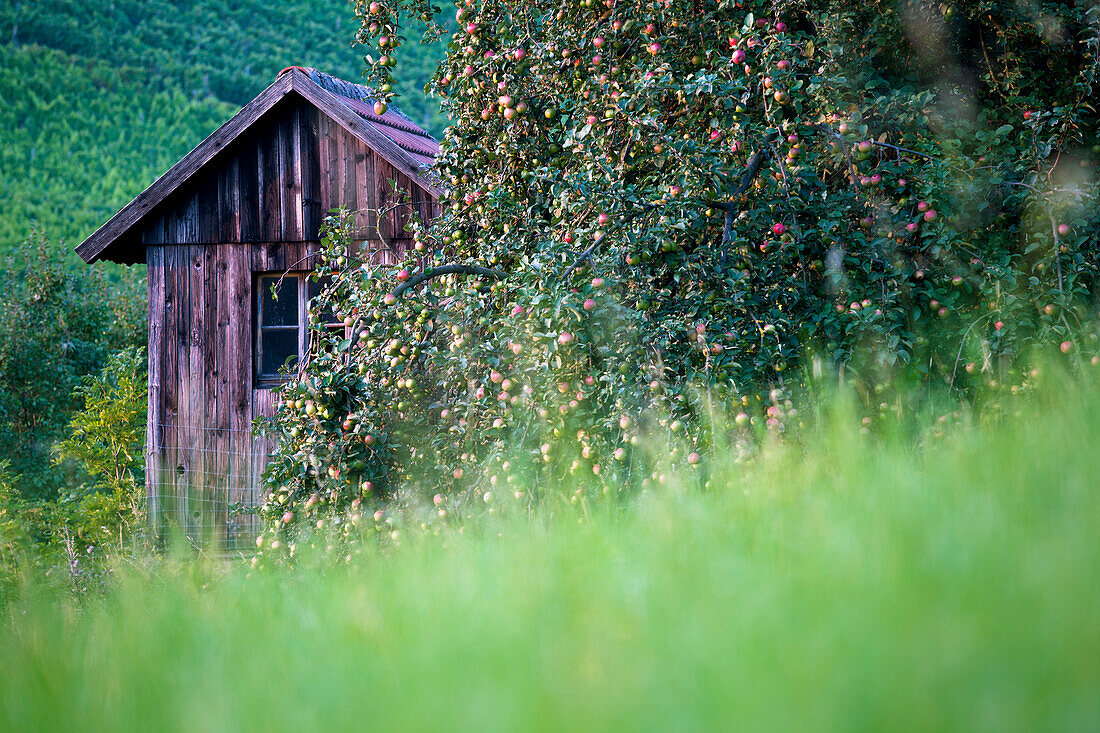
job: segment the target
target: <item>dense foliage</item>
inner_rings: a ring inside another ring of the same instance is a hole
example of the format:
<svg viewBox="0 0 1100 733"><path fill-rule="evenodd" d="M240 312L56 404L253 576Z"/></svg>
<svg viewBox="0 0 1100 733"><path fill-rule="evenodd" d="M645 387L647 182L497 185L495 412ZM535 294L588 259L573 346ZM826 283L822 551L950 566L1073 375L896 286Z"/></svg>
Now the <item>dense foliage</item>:
<svg viewBox="0 0 1100 733"><path fill-rule="evenodd" d="M54 447L58 461L72 460L78 463L88 475L90 489L106 494L115 505L115 516L109 525L130 528L142 525L145 516L144 499L144 455L148 382L145 350L140 347L129 347L113 354L99 373L84 378L74 393L83 406L72 418L68 426L68 436Z"/></svg>
<svg viewBox="0 0 1100 733"><path fill-rule="evenodd" d="M346 261L347 232L333 231L325 273L336 277L325 303L344 317L350 334L317 333L316 357L287 387L276 427L283 445L267 476L272 493L264 511L271 529L347 508L411 482L423 491L478 496L500 480L537 491L572 473L590 476L585 492L618 492L661 476L631 450L644 430L660 425L678 462L699 466L713 443L716 416L732 405L738 421L783 429L787 372L814 347L854 376L874 407L889 409L893 384L1017 386L1030 378L1024 352L1047 343L1074 359L1096 355L1094 288L1100 227L1095 171L1097 116L1091 102L1099 61L1097 8L1049 2L1024 15L1011 3L934 4L750 2L467 2L432 86L453 119L436 169L449 195L447 214L417 234L417 253L395 269ZM422 2L358 3L364 30L386 56L374 60L368 79L388 81L405 15L429 16Z"/></svg>
<svg viewBox="0 0 1100 733"><path fill-rule="evenodd" d="M62 435L71 415L84 403L78 387L83 377L98 371L116 350L145 343L145 305L143 289L125 282L113 283L96 270L78 271L56 255L55 248L39 230L9 258L7 271L0 275L0 288L6 295L0 306L0 459L10 462L10 469L21 476L17 486L27 498L52 496L76 484L74 475L52 464L53 445Z"/></svg>
<svg viewBox="0 0 1100 733"><path fill-rule="evenodd" d="M144 349L131 346L112 354L99 372L82 378L72 397L80 404L65 431L65 437L54 446L54 460L66 470L52 478L66 480L49 486L51 491L35 497L26 496L24 477L13 474L9 460L0 461L0 597L19 584L21 573L33 569L51 572L64 568L76 588L88 588L87 583L106 568L110 555L128 551L143 534L145 511L143 453L147 396L147 379Z"/></svg>
<svg viewBox="0 0 1100 733"><path fill-rule="evenodd" d="M277 72L289 65L312 66L355 82L362 74L362 54L353 47L357 29L347 0L295 0L273 3L250 0L163 0L159 2L124 0L91 4L74 0L22 0L0 7L0 38L57 49L80 59L100 59L114 67L139 68L171 89L194 99L209 97L241 107L273 81ZM405 57L407 63L396 88L406 96L403 111L429 129L443 129L438 107L424 98L423 87L439 59L439 47L409 45Z"/></svg>

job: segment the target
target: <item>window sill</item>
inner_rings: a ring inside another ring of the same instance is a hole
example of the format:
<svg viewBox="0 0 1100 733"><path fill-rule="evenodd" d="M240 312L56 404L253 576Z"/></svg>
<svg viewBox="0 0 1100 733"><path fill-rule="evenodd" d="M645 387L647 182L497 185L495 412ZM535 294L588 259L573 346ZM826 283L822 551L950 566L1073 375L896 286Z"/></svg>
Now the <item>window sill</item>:
<svg viewBox="0 0 1100 733"><path fill-rule="evenodd" d="M273 376L256 376L254 383L254 388L259 389L273 389L281 386L287 383L291 380L291 376L287 375L277 377Z"/></svg>

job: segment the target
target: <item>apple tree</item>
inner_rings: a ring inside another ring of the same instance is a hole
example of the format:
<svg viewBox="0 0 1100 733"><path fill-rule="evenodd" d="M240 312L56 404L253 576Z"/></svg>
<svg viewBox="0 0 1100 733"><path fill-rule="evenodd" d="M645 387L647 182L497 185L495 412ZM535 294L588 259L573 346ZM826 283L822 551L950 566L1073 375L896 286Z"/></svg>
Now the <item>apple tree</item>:
<svg viewBox="0 0 1100 733"><path fill-rule="evenodd" d="M266 476L271 494L263 510L271 530L337 512L355 515L400 488L465 497L550 489L566 475L587 476L581 491L616 493L660 477L638 447L639 435L659 433L673 462L698 466L712 445L716 412L783 428L782 386L811 348L841 365L864 387L887 387L897 376L964 389L980 380L1026 379L1022 358L1028 344L1054 343L1078 359L1095 353L1093 293L1097 268L1096 113L1091 103L1098 66L1098 11L1042 1L1038 16L1023 16L1017 4L992 0L964 4L642 0L461 1L456 9L447 54L430 86L451 119L434 172L447 195L443 216L415 227L416 250L398 267L377 267L355 260L345 222L333 221L320 274L334 276L319 305L345 316L346 333L315 332L314 356L284 391L284 406L271 426L280 446ZM366 73L385 105L406 19L426 20L431 35L445 33L437 11L423 0L356 2L361 42L377 46Z"/></svg>

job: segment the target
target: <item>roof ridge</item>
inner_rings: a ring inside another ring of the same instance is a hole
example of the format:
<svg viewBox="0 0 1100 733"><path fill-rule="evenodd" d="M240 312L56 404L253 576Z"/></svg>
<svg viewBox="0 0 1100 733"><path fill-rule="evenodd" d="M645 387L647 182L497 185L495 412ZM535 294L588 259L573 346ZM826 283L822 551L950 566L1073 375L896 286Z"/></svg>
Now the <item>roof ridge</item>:
<svg viewBox="0 0 1100 733"><path fill-rule="evenodd" d="M308 76L312 81L328 91L344 98L363 103L373 103L377 101L376 91L365 85L345 80L312 67L291 66L281 70L280 75L296 69ZM357 112L372 121L404 131L436 142L432 136L395 105L388 105L388 112L394 113L400 120L389 120L375 114L370 110ZM402 121L408 124L401 124Z"/></svg>

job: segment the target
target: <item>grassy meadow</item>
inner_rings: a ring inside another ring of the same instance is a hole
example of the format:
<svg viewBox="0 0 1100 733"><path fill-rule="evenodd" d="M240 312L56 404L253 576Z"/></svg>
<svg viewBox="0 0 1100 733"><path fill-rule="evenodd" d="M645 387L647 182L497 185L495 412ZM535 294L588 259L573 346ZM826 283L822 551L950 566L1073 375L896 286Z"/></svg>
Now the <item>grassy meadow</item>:
<svg viewBox="0 0 1100 733"><path fill-rule="evenodd" d="M753 461L717 461L706 490L697 476L670 476L666 484L614 509L550 498L534 509L501 497L493 508L421 528L414 522L366 539L346 566L332 553L301 551L298 567L249 569L248 563L145 558L119 564L103 592L76 597L52 584L30 581L0 622L0 726L5 730L179 730L183 731L385 729L542 730L1091 730L1100 726L1100 391L1068 382L1039 396L1015 401L1005 420L985 421L962 414L922 431L869 436L860 431L858 416L840 409L802 430L800 444L766 440Z"/></svg>

